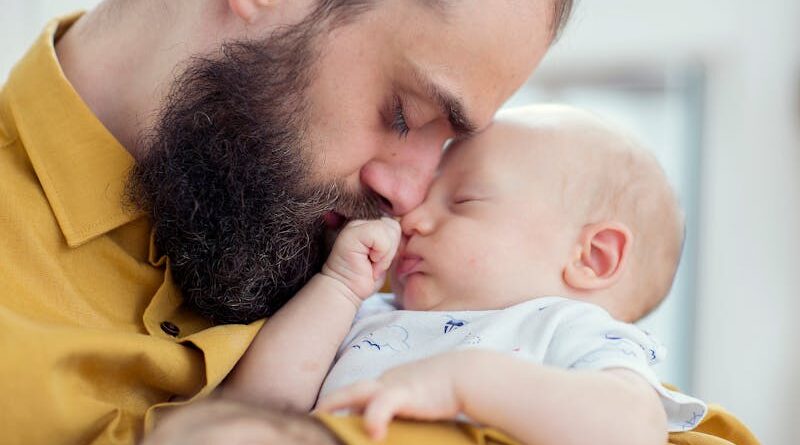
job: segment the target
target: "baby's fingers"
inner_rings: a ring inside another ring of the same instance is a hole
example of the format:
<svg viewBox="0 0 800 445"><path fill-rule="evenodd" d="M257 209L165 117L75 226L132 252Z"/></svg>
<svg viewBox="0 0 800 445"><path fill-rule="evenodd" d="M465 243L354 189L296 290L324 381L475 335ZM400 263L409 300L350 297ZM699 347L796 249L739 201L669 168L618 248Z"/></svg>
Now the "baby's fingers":
<svg viewBox="0 0 800 445"><path fill-rule="evenodd" d="M408 392L394 389L382 391L376 394L368 404L364 413L364 423L367 431L372 440L376 441L380 441L384 439L387 433L388 425L392 419L398 412L402 410L407 403Z"/></svg>
<svg viewBox="0 0 800 445"><path fill-rule="evenodd" d="M374 269L373 278L377 279L380 274L388 269L396 253L400 239L400 227L398 222L390 218L385 217L378 221L374 221L375 227L374 237L369 245L370 249L369 256L370 261L374 264Z"/></svg>
<svg viewBox="0 0 800 445"><path fill-rule="evenodd" d="M373 380L365 380L342 388L328 395L317 404L317 411L330 412L346 408L355 408L359 409L365 406L378 390L380 386L378 382Z"/></svg>
<svg viewBox="0 0 800 445"><path fill-rule="evenodd" d="M401 229L398 221L384 216L381 220L387 232L390 243L385 253L378 263L376 268L380 271L384 271L388 270L400 244L401 234Z"/></svg>

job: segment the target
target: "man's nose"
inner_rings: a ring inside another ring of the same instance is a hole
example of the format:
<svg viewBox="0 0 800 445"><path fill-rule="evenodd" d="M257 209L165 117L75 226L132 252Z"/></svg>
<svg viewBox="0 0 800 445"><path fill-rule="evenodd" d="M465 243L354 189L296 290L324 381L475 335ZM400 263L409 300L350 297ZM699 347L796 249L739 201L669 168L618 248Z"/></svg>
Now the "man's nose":
<svg viewBox="0 0 800 445"><path fill-rule="evenodd" d="M370 167L366 166L362 169L361 182L383 198L389 213L399 216L404 215L421 203L425 196L428 186L433 178L433 171L423 171L419 168L411 170L396 169L388 165L378 165Z"/></svg>
<svg viewBox="0 0 800 445"><path fill-rule="evenodd" d="M388 207L387 211L394 215L404 215L421 203L433 178L442 153L441 144L430 143L428 147L401 147L396 151L369 162L361 169L360 179L363 184L384 199Z"/></svg>

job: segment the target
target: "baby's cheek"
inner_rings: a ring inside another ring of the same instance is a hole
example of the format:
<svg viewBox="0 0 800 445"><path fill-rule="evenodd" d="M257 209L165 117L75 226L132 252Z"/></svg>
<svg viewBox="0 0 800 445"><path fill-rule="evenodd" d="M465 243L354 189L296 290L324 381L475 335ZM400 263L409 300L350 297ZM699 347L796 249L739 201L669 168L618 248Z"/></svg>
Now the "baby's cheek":
<svg viewBox="0 0 800 445"><path fill-rule="evenodd" d="M481 284L488 276L493 275L494 264L496 261L496 255L489 254L488 250L479 245L472 244L452 251L448 260L449 278L450 286L454 286L462 291Z"/></svg>
<svg viewBox="0 0 800 445"><path fill-rule="evenodd" d="M484 255L469 255L461 262L460 269L460 273L465 282L473 282L482 280L488 278L494 274L494 264L495 259Z"/></svg>
<svg viewBox="0 0 800 445"><path fill-rule="evenodd" d="M484 267L483 263L479 255L470 254L465 256L464 256L460 263L461 270L466 274L472 274L481 271Z"/></svg>
<svg viewBox="0 0 800 445"><path fill-rule="evenodd" d="M473 248L468 251L464 252L461 258L465 258L465 266L472 272L481 273L485 273L489 272L497 266L499 262L503 261L502 255L498 255L497 249L492 249L487 246L482 246L474 245Z"/></svg>

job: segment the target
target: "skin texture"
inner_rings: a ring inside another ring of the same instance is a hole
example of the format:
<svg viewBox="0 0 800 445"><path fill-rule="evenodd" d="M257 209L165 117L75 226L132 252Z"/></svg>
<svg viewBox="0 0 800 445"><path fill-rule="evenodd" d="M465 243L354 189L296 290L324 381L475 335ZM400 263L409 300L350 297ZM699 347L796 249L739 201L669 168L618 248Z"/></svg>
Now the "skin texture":
<svg viewBox="0 0 800 445"><path fill-rule="evenodd" d="M627 135L587 112L560 106L534 106L510 111L484 133L449 149L425 201L402 218L403 241L391 274L394 292L403 308L415 310L500 309L525 301L533 295L564 295L597 303L623 321L634 321L658 304L668 291L677 266L682 240L682 217L676 198L657 162Z"/></svg>
<svg viewBox="0 0 800 445"><path fill-rule="evenodd" d="M604 307L617 318L647 310L654 302L629 293L640 279L629 272L638 260L632 247L640 232L636 217L644 208L626 209L624 196L618 196L609 172L621 160L629 160L641 174L643 185L630 177L622 178L628 194L664 190L663 201L672 197L663 174L620 133L588 113L569 108L544 106L520 109L503 116L481 135L450 147L424 203L401 218L402 241L395 220L351 221L337 240L323 270L265 325L227 383L226 396L306 411L312 407L325 376L361 302L373 293L387 267L387 259L399 248L392 272L400 306L412 310L477 310L502 309L539 296L558 295L589 301ZM316 406L322 412L345 408L364 412L365 427L375 441L385 437L388 422L395 416L428 420L453 419L460 411L479 423L496 426L528 444L579 443L658 444L666 440L666 417L655 390L639 375L625 370L579 371L559 369L525 361L495 351L469 350L451 352L394 368L375 381L363 381L331 393ZM671 208L658 208L646 220L661 230L678 223L665 221L679 214L673 200ZM295 348L293 339L301 337L311 340L305 348ZM666 258L653 271L676 267ZM586 181L595 196L573 184ZM591 174L596 165L603 167L601 176ZM592 163L580 162L588 153ZM610 210L606 203L618 203Z"/></svg>
<svg viewBox="0 0 800 445"><path fill-rule="evenodd" d="M539 42L547 41L541 19L548 16L543 2L505 2L498 8L485 8L478 3L466 2L455 4L447 13L446 19L414 2L388 2L385 6L353 25L336 30L321 61L332 65L330 70L322 71L310 90L321 97L314 107L312 122L319 120L321 128L315 141L323 154L320 161L328 175L344 176L351 187L366 186L390 200L394 214L402 215L421 202L440 157L443 140L458 135L444 115L425 84L436 84L461 100L472 130L482 129L488 125L495 111L527 77L547 48ZM393 98L395 94L406 109L405 120L411 131L401 137L387 130L379 113ZM486 29L484 33L474 33L473 29Z"/></svg>
<svg viewBox="0 0 800 445"><path fill-rule="evenodd" d="M566 289L559 276L568 248L578 228L561 211L560 196L556 189L560 183L554 181L553 166L559 166L555 152L561 147L553 147L552 153L535 152L519 127L497 123L485 133L452 148L442 163L439 174L425 201L401 220L404 237L396 266L392 271L393 288L402 307L412 310L459 310L504 308L530 298L532 288L542 295L561 295ZM503 291L498 292L497 282L503 283Z"/></svg>

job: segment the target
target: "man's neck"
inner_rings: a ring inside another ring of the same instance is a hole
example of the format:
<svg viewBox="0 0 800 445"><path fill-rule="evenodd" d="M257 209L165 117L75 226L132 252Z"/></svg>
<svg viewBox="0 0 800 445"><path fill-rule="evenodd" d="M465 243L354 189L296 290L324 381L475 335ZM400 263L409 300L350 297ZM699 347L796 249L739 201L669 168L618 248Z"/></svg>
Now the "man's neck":
<svg viewBox="0 0 800 445"><path fill-rule="evenodd" d="M203 9L208 2L180 2L156 2L142 1L110 6L107 1L77 21L56 44L56 53L65 75L80 96L102 123L135 158L140 158L142 150L140 136L152 126L162 100L168 91L182 63L192 55L203 51L203 46L210 46L211 37L199 38L196 29L203 29L210 19L209 14L220 12ZM194 29L181 29L190 24Z"/></svg>

